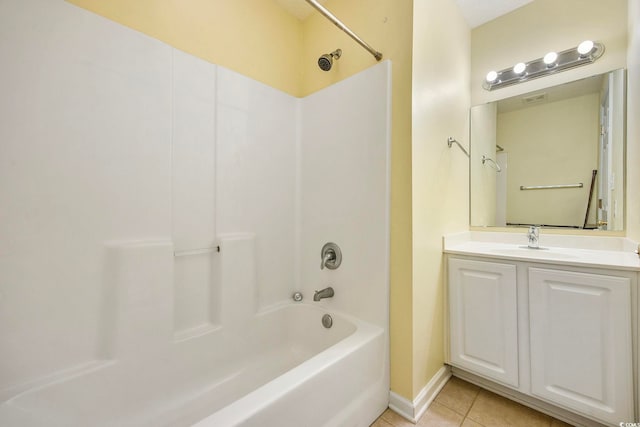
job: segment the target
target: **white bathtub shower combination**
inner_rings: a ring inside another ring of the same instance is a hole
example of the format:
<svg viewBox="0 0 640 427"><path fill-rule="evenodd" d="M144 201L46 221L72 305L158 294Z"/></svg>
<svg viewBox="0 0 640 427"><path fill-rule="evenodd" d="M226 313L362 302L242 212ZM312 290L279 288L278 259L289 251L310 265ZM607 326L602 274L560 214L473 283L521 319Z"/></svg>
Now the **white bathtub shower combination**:
<svg viewBox="0 0 640 427"><path fill-rule="evenodd" d="M7 0L0 3L0 54L4 59L0 106L0 215L0 426L367 426L387 407L389 383L388 360L388 254L390 63L386 62L305 98L297 99L223 68L205 62L148 37L58 0ZM341 247L344 262L337 270L320 269L320 248L331 240ZM313 291L332 286L336 296L314 303ZM320 320L325 313L333 317L333 327L325 329ZM294 291L301 291L305 299L297 304L290 299Z"/></svg>
<svg viewBox="0 0 640 427"><path fill-rule="evenodd" d="M239 330L221 330L208 334L196 343L185 343L166 352L160 357L139 358L120 362L107 362L103 365L29 391L11 399L0 408L0 424L10 426L181 426L196 424L200 426L254 425L301 425L300 420L309 420L305 425L356 425L362 414L333 412L346 402L362 400L370 407L380 406L381 367L384 361L385 334L383 329L357 319L334 315L334 327L326 330L319 320L326 310L307 304L294 305L288 304L260 314Z"/></svg>

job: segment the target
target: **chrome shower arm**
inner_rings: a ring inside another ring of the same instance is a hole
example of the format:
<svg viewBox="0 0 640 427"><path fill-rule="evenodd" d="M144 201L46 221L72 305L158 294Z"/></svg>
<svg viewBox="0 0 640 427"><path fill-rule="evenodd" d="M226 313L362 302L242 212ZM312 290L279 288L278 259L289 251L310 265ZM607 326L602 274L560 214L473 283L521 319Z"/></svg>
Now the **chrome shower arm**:
<svg viewBox="0 0 640 427"><path fill-rule="evenodd" d="M304 0L313 7L324 16L340 29L348 35L355 41L374 56L377 61L379 61L382 59L383 55L359 37L326 8L314 0Z"/></svg>

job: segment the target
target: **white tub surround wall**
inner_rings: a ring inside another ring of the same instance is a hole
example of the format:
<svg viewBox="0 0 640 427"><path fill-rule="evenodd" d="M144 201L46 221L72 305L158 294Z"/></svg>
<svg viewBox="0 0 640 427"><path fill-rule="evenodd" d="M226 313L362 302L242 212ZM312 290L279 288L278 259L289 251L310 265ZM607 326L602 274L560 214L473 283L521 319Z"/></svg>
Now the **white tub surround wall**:
<svg viewBox="0 0 640 427"><path fill-rule="evenodd" d="M288 371L288 376L254 396L279 390L270 408L241 404L233 419L239 425L263 424L294 404L285 425L299 426L301 420L316 420L317 425L369 425L386 408L388 391L388 175L390 62L383 63L308 98L297 99L221 67L206 62L60 0L8 0L0 3L0 54L4 59L0 104L0 207L0 425L187 425L204 418ZM302 310L290 305L292 292L301 290L317 331L314 344L298 342L290 328L308 324L305 315L267 314ZM340 244L345 259L336 271L320 271L320 249L326 240ZM320 396L311 393L329 394L324 411L335 418L309 416ZM333 285L336 297L313 303L313 290ZM326 330L320 326L321 311L336 314L336 329ZM355 381L333 395L329 385L349 376ZM336 334L342 319L350 319L350 333Z"/></svg>
<svg viewBox="0 0 640 427"><path fill-rule="evenodd" d="M0 246L0 396L5 400L7 389L17 390L44 377L106 356L102 317L106 278L119 267L110 268L104 242L123 241L171 241L171 53L169 47L103 19L98 19L61 1L3 1L0 5L0 53L3 57L0 140ZM117 286L110 281L108 289Z"/></svg>
<svg viewBox="0 0 640 427"><path fill-rule="evenodd" d="M449 363L453 366L453 374L469 380L539 410L576 425L617 425L623 420L637 420L639 408L635 407L634 395L638 390L638 322L640 258L636 252L637 244L626 238L583 236L540 235L540 249L528 249L525 230L522 234L469 232L444 237L448 268Z"/></svg>
<svg viewBox="0 0 640 427"><path fill-rule="evenodd" d="M388 288L385 284L389 276L388 250L389 246L389 174L382 174L378 171L389 171L390 147L383 141L390 140L391 64L385 61L367 71L367 79L347 79L302 100L300 191L301 209L301 269L303 289L308 298L313 297L313 290L322 289L330 285L335 289L336 297L321 301L329 308L340 310L381 326L388 322ZM336 270L320 269L320 250L326 242L335 242L342 249L342 265ZM365 168L357 166L363 161L371 167ZM375 86L369 80L383 82ZM370 300L371 304L362 304L362 300ZM358 102L344 102L354 98Z"/></svg>

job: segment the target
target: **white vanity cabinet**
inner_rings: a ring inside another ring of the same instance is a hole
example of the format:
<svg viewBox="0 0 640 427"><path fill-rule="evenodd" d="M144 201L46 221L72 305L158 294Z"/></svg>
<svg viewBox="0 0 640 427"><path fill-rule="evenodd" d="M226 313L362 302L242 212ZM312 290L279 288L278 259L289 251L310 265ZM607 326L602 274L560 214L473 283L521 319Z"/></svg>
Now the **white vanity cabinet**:
<svg viewBox="0 0 640 427"><path fill-rule="evenodd" d="M453 366L517 391L519 396L530 397L610 425L635 420L632 333L632 287L636 285L637 277L635 272L595 269L530 262L453 255L448 254L449 363Z"/></svg>
<svg viewBox="0 0 640 427"><path fill-rule="evenodd" d="M505 384L518 387L518 354L516 266L507 264L460 259L449 259L449 276L450 280L449 295L450 301L451 359L455 364Z"/></svg>
<svg viewBox="0 0 640 427"><path fill-rule="evenodd" d="M632 344L631 327L631 297L630 278L579 272L530 267L528 271L531 378L531 394L614 424L633 419Z"/></svg>

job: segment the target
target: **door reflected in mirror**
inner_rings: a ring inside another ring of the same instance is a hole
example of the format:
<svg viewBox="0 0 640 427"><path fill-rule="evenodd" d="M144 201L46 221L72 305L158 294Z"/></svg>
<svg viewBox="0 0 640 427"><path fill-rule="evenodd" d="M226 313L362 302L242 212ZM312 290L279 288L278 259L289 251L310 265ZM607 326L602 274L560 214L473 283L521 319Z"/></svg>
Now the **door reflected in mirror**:
<svg viewBox="0 0 640 427"><path fill-rule="evenodd" d="M470 208L470 225L475 226L537 226L580 229L624 230L624 201L625 87L625 70L616 70L609 73L486 104L471 107Z"/></svg>

